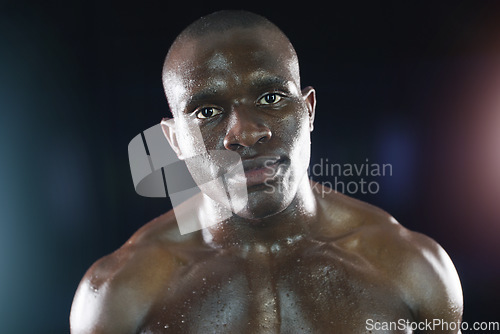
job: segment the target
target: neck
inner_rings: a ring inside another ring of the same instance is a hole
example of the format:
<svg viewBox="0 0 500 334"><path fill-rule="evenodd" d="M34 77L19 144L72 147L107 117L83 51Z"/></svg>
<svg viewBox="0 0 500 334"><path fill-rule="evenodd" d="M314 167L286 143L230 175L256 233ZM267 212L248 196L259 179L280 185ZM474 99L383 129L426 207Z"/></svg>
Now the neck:
<svg viewBox="0 0 500 334"><path fill-rule="evenodd" d="M227 248L236 247L248 250L267 251L276 251L304 238L308 233L310 224L317 220L317 206L316 199L306 174L300 184L293 200L283 211L267 217L259 219L250 219L241 217L234 214L229 218L202 230L204 240L209 245L216 248ZM211 211L217 211L216 205L208 199L204 204L205 208L204 212ZM206 205L212 206L206 211ZM207 216L205 213L205 220Z"/></svg>

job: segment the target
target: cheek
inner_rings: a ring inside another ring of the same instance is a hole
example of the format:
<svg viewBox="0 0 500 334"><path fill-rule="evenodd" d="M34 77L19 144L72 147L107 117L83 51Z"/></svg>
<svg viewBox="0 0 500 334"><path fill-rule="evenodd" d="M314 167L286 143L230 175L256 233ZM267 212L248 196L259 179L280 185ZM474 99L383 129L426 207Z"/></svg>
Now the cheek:
<svg viewBox="0 0 500 334"><path fill-rule="evenodd" d="M214 128L204 127L201 131L201 136L204 144L207 150L224 150L224 138L226 131L225 127Z"/></svg>
<svg viewBox="0 0 500 334"><path fill-rule="evenodd" d="M283 143L288 146L290 154L295 156L297 155L301 155L301 160L308 160L309 156L310 148L310 136L309 119L300 115L295 115L284 119L283 122L283 126L277 131L277 135L284 139Z"/></svg>
<svg viewBox="0 0 500 334"><path fill-rule="evenodd" d="M203 154L207 152L200 129L197 125L189 125L184 122L180 122L177 126L176 132L177 134L177 139L179 147L184 157L184 158L188 158Z"/></svg>
<svg viewBox="0 0 500 334"><path fill-rule="evenodd" d="M306 173L309 166L311 149L310 134L309 120L306 118L302 118L297 120L297 124L294 128L293 135L290 139L289 144L289 151L291 163L292 171L293 178L297 180L301 180Z"/></svg>

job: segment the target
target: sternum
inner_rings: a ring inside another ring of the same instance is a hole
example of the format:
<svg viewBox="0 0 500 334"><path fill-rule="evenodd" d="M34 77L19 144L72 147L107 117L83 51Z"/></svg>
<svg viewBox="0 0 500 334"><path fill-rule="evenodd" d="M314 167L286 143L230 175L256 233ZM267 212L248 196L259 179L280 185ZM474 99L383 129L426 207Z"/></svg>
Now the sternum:
<svg viewBox="0 0 500 334"><path fill-rule="evenodd" d="M246 268L249 288L249 303L250 317L251 321L248 325L256 329L255 333L261 333L279 332L281 320L280 313L280 306L274 265L273 255L269 252L258 252L249 256Z"/></svg>

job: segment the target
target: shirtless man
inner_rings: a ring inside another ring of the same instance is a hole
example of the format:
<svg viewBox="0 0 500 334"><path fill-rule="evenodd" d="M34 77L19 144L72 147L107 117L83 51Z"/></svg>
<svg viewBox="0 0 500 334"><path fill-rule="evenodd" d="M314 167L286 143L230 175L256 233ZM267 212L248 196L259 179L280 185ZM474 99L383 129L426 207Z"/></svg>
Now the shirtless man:
<svg viewBox="0 0 500 334"><path fill-rule="evenodd" d="M220 222L197 232L181 235L172 211L150 222L134 234L120 249L96 262L84 276L76 293L70 316L71 333L250 333L412 333L412 326L388 327L389 322L412 324L440 321L454 325L461 319L462 307L461 286L453 264L443 249L430 238L406 229L387 213L373 206L334 192L326 196L309 180L306 172L310 156L310 133L313 128L316 98L312 87L301 88L297 56L288 39L278 28L264 18L247 12L224 11L212 14L197 21L182 32L170 49L165 62L163 77L167 99L175 120L174 125L164 125L164 132L179 158L194 154L201 148L237 152L241 157L247 180L248 200L243 210ZM202 201L191 209L200 221L215 217L217 202L202 194ZM457 333L442 326L421 328L422 332ZM203 139L191 132L192 124L200 129ZM207 159L206 169L213 167Z"/></svg>

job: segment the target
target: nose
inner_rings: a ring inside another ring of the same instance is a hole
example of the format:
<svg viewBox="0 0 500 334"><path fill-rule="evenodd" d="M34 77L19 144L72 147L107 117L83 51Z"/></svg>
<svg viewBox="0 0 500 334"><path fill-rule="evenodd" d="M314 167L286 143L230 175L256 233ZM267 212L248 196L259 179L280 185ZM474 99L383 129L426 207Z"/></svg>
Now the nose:
<svg viewBox="0 0 500 334"><path fill-rule="evenodd" d="M227 131L224 141L224 147L229 150L235 151L243 147L251 147L255 145L264 143L270 140L272 136L271 130L264 124L263 124L259 118L252 114L253 111L249 110L243 110L233 110L232 118L230 121L230 126Z"/></svg>

